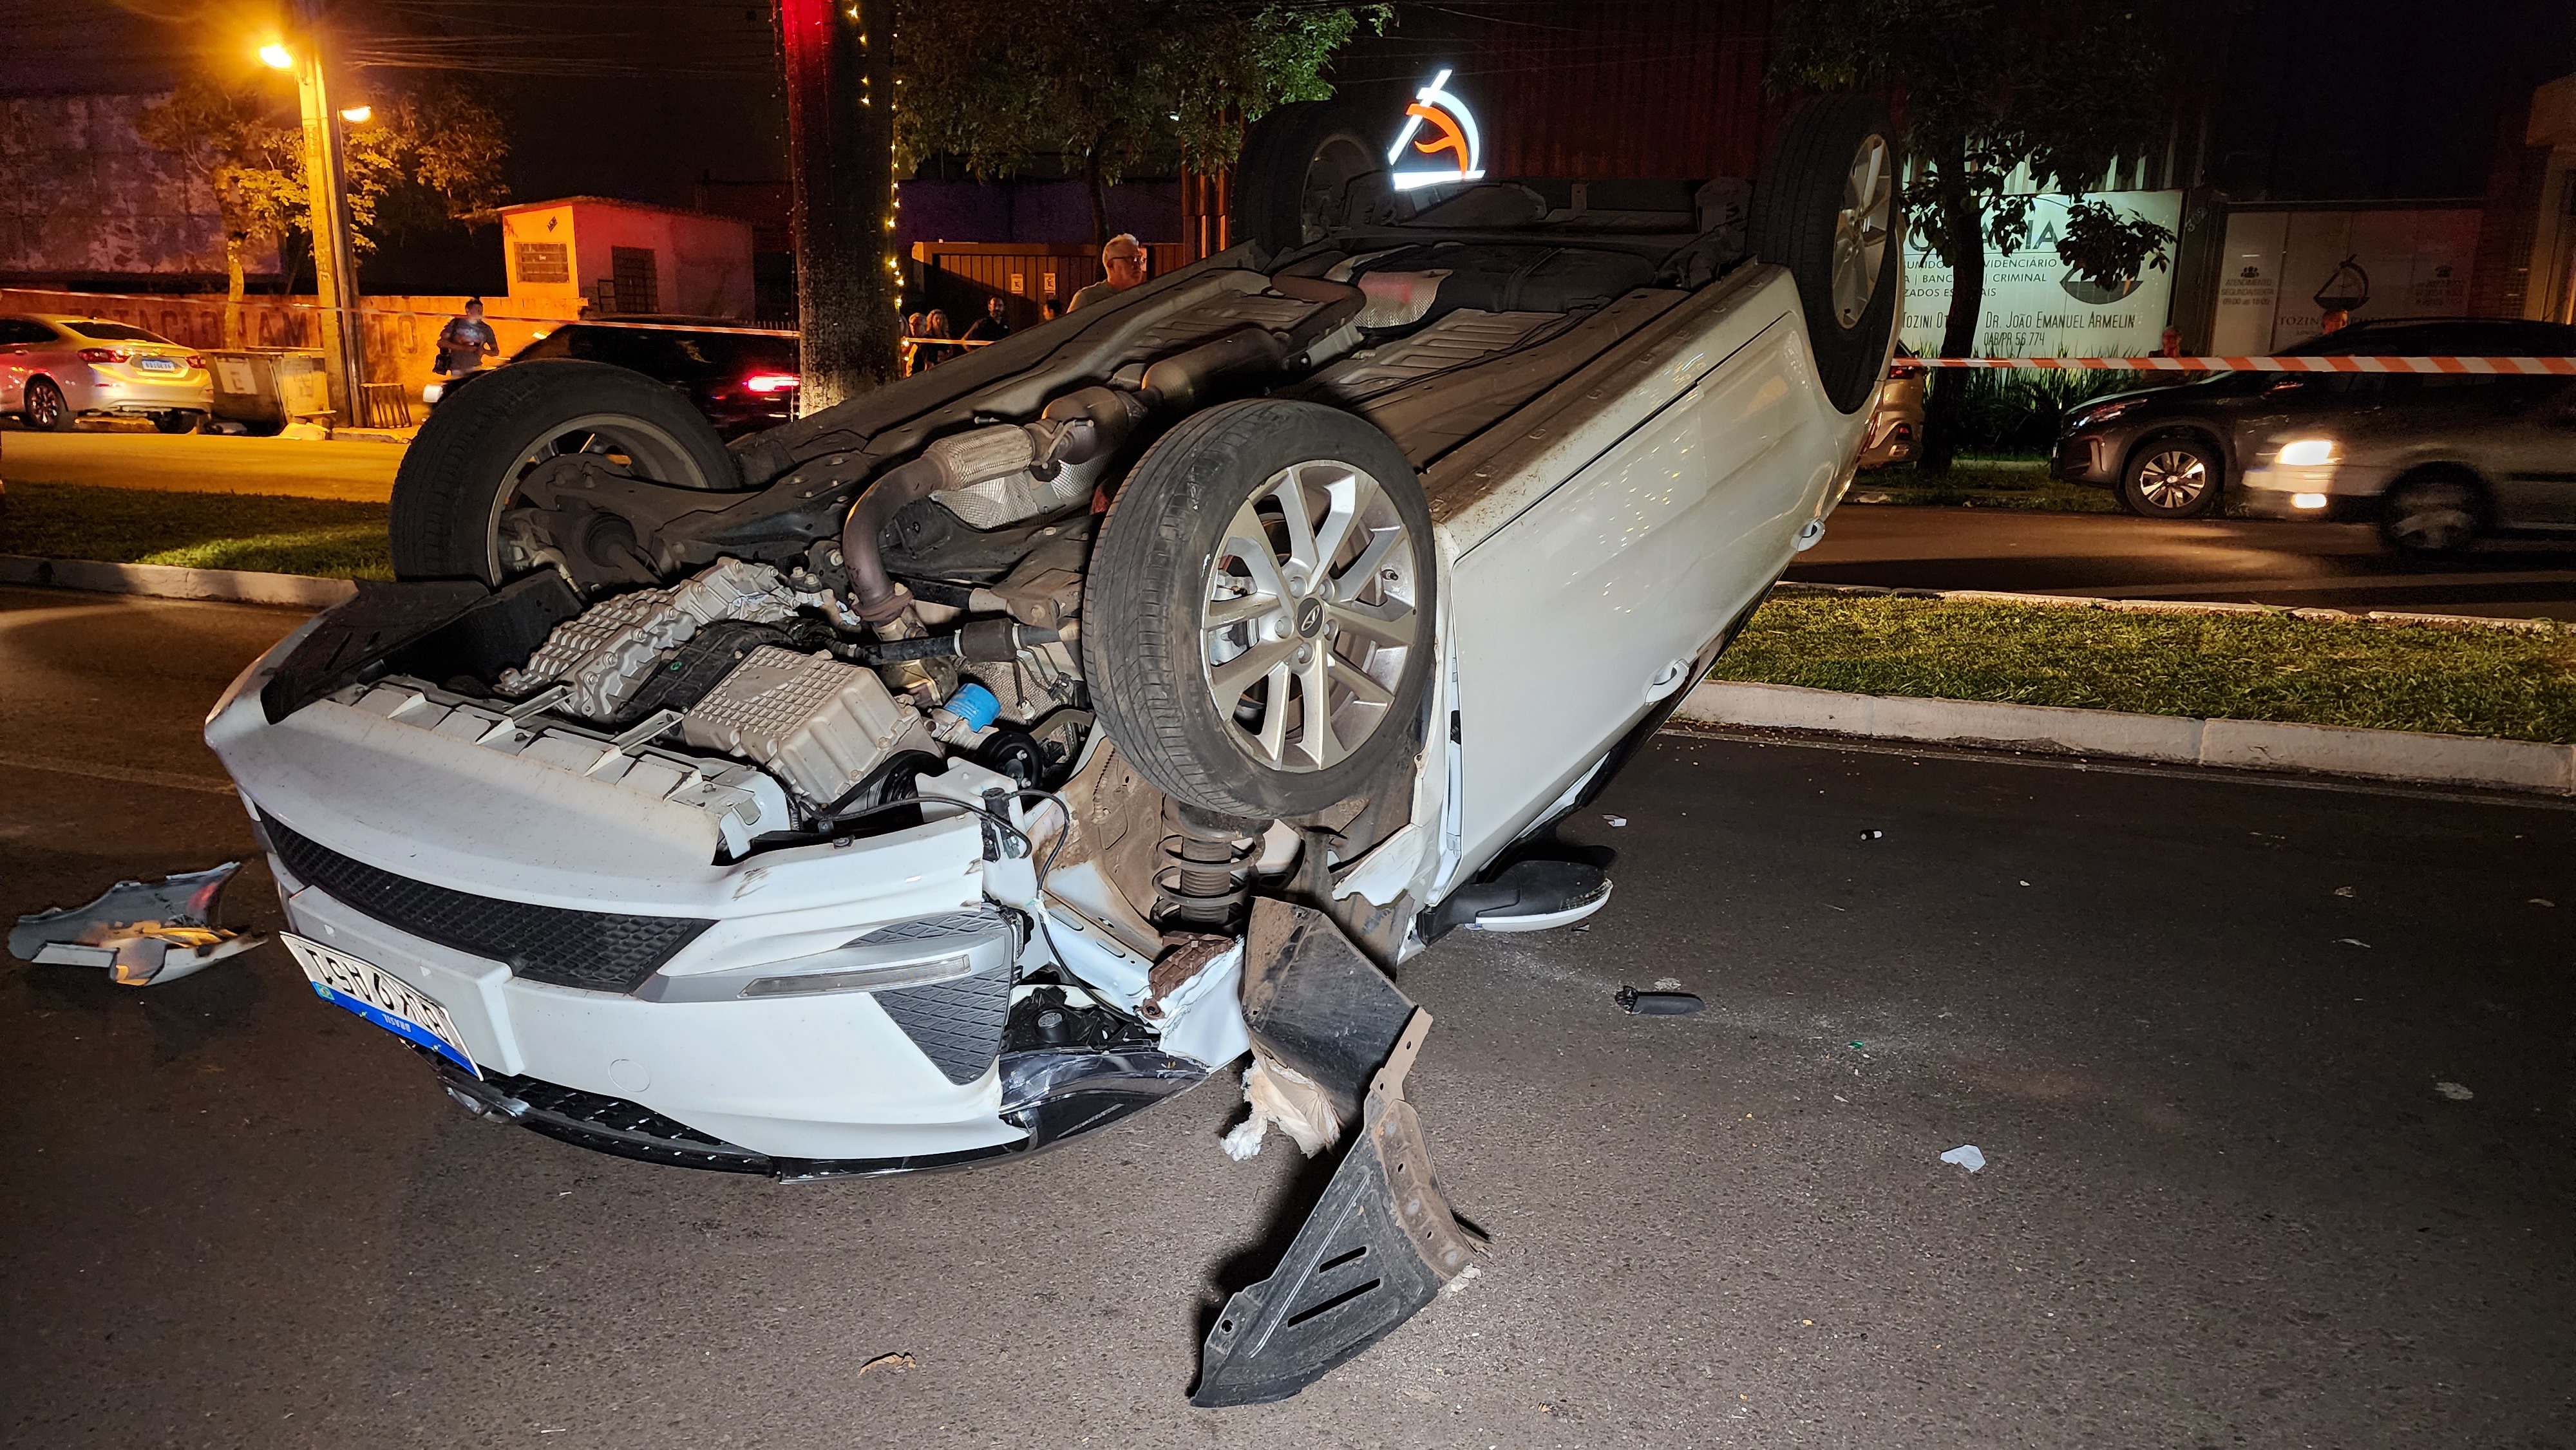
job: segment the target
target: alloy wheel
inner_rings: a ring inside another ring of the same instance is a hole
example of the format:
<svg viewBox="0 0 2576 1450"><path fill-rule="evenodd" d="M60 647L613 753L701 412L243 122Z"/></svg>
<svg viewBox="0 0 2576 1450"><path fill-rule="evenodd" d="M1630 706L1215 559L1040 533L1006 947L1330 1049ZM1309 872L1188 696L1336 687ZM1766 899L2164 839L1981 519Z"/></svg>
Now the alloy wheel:
<svg viewBox="0 0 2576 1450"><path fill-rule="evenodd" d="M1856 325L1870 305L1878 285L1884 255L1890 240L1894 201L1893 173L1889 147L1884 137L1874 133L1864 138L1847 175L1841 209L1837 212L1832 257L1832 294L1838 320L1846 328Z"/></svg>
<svg viewBox="0 0 2576 1450"><path fill-rule="evenodd" d="M1376 478L1344 462L1317 460L1292 465L1269 478L1238 510L1208 571L1200 624L1204 680L1235 747L1259 765L1291 774L1322 769L1344 760L1384 725L1410 651L1419 647L1425 623L1416 607L1415 552L1403 517Z"/></svg>
<svg viewBox="0 0 2576 1450"><path fill-rule="evenodd" d="M2186 449L2168 449L2152 454L2140 466L2137 481L2137 493L2146 504L2161 512L2180 512L2188 509L2198 502L2210 485L2209 471L2205 460L2196 452Z"/></svg>
<svg viewBox="0 0 2576 1450"><path fill-rule="evenodd" d="M66 403L59 390L49 383L39 380L28 385L25 390L23 408L26 423L32 430L52 431L60 427Z"/></svg>
<svg viewBox="0 0 2576 1450"><path fill-rule="evenodd" d="M2401 548L2420 553L2445 553L2462 547L2477 535L2479 524L2475 495L2465 484L2442 481L2411 485L2399 499L2386 527L2387 536Z"/></svg>
<svg viewBox="0 0 2576 1450"><path fill-rule="evenodd" d="M540 469L574 467L572 461L587 457L633 477L693 487L709 486L680 440L648 421L620 414L597 414L576 418L556 427L520 451L517 462L495 492L487 541L491 578L506 580L545 565L566 569L558 543L550 540L545 510L530 507L519 488Z"/></svg>

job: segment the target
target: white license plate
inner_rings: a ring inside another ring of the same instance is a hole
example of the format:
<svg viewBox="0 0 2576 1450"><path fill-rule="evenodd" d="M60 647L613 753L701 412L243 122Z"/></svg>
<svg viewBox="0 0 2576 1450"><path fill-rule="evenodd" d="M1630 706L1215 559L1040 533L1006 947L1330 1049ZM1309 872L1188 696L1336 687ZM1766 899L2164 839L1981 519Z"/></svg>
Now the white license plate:
<svg viewBox="0 0 2576 1450"><path fill-rule="evenodd" d="M136 364L141 370L159 372L175 372L180 370L179 363L169 359L153 357L146 357L138 360Z"/></svg>
<svg viewBox="0 0 2576 1450"><path fill-rule="evenodd" d="M481 1075L448 1013L440 1003L373 965L301 937L280 934L318 996L451 1061L479 1079Z"/></svg>

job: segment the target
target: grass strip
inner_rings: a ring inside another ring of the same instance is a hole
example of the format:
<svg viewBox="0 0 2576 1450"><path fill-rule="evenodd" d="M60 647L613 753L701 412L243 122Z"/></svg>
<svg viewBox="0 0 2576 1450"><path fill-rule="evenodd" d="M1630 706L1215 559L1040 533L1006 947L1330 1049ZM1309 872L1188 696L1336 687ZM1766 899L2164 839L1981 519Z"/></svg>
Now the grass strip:
<svg viewBox="0 0 2576 1450"><path fill-rule="evenodd" d="M265 495L172 492L11 480L0 498L0 554L321 576L391 579L386 504Z"/></svg>
<svg viewBox="0 0 2576 1450"><path fill-rule="evenodd" d="M1896 598L1780 597L1765 603L1710 678L1861 693L2498 737L2560 743L2576 741L2576 636L2492 629L2307 621L2283 615L2167 615L2084 608Z"/></svg>
<svg viewBox="0 0 2576 1450"><path fill-rule="evenodd" d="M2046 460L1997 457L1959 457L1945 476L1926 475L1913 463L1896 464L1858 474L1849 495L1852 502L2090 513L2116 513L2122 510L2111 491L2070 484L2049 477Z"/></svg>

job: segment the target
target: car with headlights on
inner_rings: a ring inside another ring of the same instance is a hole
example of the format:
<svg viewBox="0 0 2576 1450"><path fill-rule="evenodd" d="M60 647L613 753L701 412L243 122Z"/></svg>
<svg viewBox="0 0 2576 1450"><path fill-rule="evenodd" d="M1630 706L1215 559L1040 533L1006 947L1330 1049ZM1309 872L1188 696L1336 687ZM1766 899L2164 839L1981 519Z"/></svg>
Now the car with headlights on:
<svg viewBox="0 0 2576 1450"><path fill-rule="evenodd" d="M2351 393L2393 393L2394 402L2309 420L2266 441L2244 475L2241 499L2247 511L2262 517L2374 521L2391 548L2419 555L2450 555L2491 532L2576 536L2576 379L2557 377L2404 376L2357 374L2333 379Z"/></svg>
<svg viewBox="0 0 2576 1450"><path fill-rule="evenodd" d="M197 432L212 411L212 377L198 352L143 328L113 320L72 315L16 314L0 316L0 413L15 414L26 427L38 431L68 431L82 415L146 416L164 433Z"/></svg>
<svg viewBox="0 0 2576 1450"><path fill-rule="evenodd" d="M2052 476L2070 483L2112 489L2128 512L2171 520L2216 514L2261 446L2284 430L2390 405L2426 379L2394 374L2381 385L2354 387L2352 374L2242 371L2102 397L2067 412L2049 465ZM2364 322L2281 350L2281 355L2309 357L2576 356L2576 327L2556 323L2491 319L2406 319ZM2483 387L2488 379L2466 374L2459 387Z"/></svg>

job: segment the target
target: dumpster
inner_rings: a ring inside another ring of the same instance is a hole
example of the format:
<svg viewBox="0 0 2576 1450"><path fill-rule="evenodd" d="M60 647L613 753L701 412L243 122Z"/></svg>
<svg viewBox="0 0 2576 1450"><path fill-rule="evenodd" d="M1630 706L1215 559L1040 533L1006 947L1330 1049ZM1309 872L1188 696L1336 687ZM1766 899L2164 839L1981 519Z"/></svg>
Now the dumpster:
<svg viewBox="0 0 2576 1450"><path fill-rule="evenodd" d="M273 434L293 420L311 418L328 421L330 413L324 357L318 349L254 348L205 351L213 377L212 415L217 419L240 423L256 434Z"/></svg>

